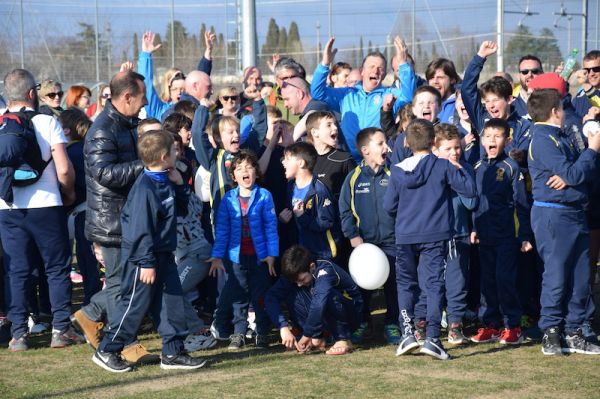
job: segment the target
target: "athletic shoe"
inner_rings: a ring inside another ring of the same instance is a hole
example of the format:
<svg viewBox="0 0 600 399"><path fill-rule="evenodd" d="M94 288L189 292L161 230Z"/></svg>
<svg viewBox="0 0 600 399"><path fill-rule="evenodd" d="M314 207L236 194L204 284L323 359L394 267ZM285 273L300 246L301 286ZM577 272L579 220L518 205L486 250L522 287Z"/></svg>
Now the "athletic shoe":
<svg viewBox="0 0 600 399"><path fill-rule="evenodd" d="M192 357L185 352L181 352L180 354L171 356L167 355L161 355L161 361L160 368L165 370L176 369L197 369L202 367L207 364L207 359L201 358L196 358Z"/></svg>
<svg viewBox="0 0 600 399"><path fill-rule="evenodd" d="M396 356L407 354L413 351L419 347L420 346L416 339L413 335L404 335L406 336L402 336L402 338L400 342L396 351Z"/></svg>
<svg viewBox="0 0 600 399"><path fill-rule="evenodd" d="M100 343L101 337L101 332L104 325L102 322L97 322L90 319L84 314L82 310L79 310L69 317L71 322L75 328L82 332L84 336L87 343L95 349L97 349Z"/></svg>
<svg viewBox="0 0 600 399"><path fill-rule="evenodd" d="M252 340L252 339L256 337L256 315L254 311L250 309L248 312L248 316L247 318L248 324L248 328L246 332L246 339Z"/></svg>
<svg viewBox="0 0 600 399"><path fill-rule="evenodd" d="M228 347L228 350L238 350L242 349L245 345L245 338L243 334L232 334L230 337L230 343Z"/></svg>
<svg viewBox="0 0 600 399"><path fill-rule="evenodd" d="M591 355L600 355L600 346L591 343L586 341L580 328L576 330L576 331L570 334L565 335L565 339L566 347L562 347L562 351L566 353L577 353Z"/></svg>
<svg viewBox="0 0 600 399"><path fill-rule="evenodd" d="M463 333L462 327L463 329L462 323L451 323L448 332L448 343L454 345L461 345L467 341L467 339Z"/></svg>
<svg viewBox="0 0 600 399"><path fill-rule="evenodd" d="M79 273L78 273L73 269L70 273L70 279L72 283L83 283L83 276Z"/></svg>
<svg viewBox="0 0 600 399"><path fill-rule="evenodd" d="M426 329L427 323L425 320L421 320L415 323L415 329L414 336L419 345L423 345L425 341L426 337Z"/></svg>
<svg viewBox="0 0 600 399"><path fill-rule="evenodd" d="M216 340L223 341L227 341L231 338L227 337L226 337L220 334L214 322L213 322L210 327L210 331L212 335Z"/></svg>
<svg viewBox="0 0 600 399"><path fill-rule="evenodd" d="M53 332L50 347L53 348L63 348L70 345L81 344L86 343L85 339L82 335L78 334L72 326L70 326L62 331Z"/></svg>
<svg viewBox="0 0 600 399"><path fill-rule="evenodd" d="M591 322L588 320L583 323L581 327L582 332L584 337L586 341L596 345L600 344L599 343L596 333L592 327Z"/></svg>
<svg viewBox="0 0 600 399"><path fill-rule="evenodd" d="M446 360L450 358L449 354L445 350L442 343L439 339L430 338L426 338L424 345L420 349L420 353L426 354L441 360Z"/></svg>
<svg viewBox="0 0 600 399"><path fill-rule="evenodd" d="M19 339L12 338L9 343L8 347L9 351L14 352L18 352L28 350L27 338L27 334L23 334Z"/></svg>
<svg viewBox="0 0 600 399"><path fill-rule="evenodd" d="M213 336L209 329L203 328L196 332L188 335L184 341L184 347L187 353L191 353L196 351L201 350L209 349L213 347L217 344L217 340Z"/></svg>
<svg viewBox="0 0 600 399"><path fill-rule="evenodd" d="M542 353L545 355L550 355L559 356L563 355L561 340L561 334L557 326L546 329L546 330L542 338Z"/></svg>
<svg viewBox="0 0 600 399"><path fill-rule="evenodd" d="M441 328L445 329L448 328L448 323L449 325L447 318L447 314L445 310L442 313L441 324Z"/></svg>
<svg viewBox="0 0 600 399"><path fill-rule="evenodd" d="M256 333L254 329L253 329L249 326L245 334L245 338L251 340L255 338L256 337Z"/></svg>
<svg viewBox="0 0 600 399"><path fill-rule="evenodd" d="M257 335L256 337L255 344L256 342L256 347L260 349L268 349L270 345L270 340L268 336L269 335Z"/></svg>
<svg viewBox="0 0 600 399"><path fill-rule="evenodd" d="M476 336L471 337L471 341L476 343L497 342L500 336L500 331L491 327L484 327L478 329Z"/></svg>
<svg viewBox="0 0 600 399"><path fill-rule="evenodd" d="M92 361L109 372L120 373L131 371L133 369L127 363L122 360L119 354L107 352L102 352L97 350L92 357Z"/></svg>
<svg viewBox="0 0 600 399"><path fill-rule="evenodd" d="M136 341L123 348L121 352L121 358L128 363L134 365L144 365L157 364L160 362L160 358L158 355L150 353L146 348L137 341Z"/></svg>
<svg viewBox="0 0 600 399"><path fill-rule="evenodd" d="M369 327L367 322L362 322L359 326L352 334L351 338L351 342L354 344L361 344L363 341Z"/></svg>
<svg viewBox="0 0 600 399"><path fill-rule="evenodd" d="M504 328L500 335L499 342L502 344L512 345L516 345L521 344L523 340L523 336L520 327L516 327L514 328Z"/></svg>
<svg viewBox="0 0 600 399"><path fill-rule="evenodd" d="M36 334L44 332L49 328L49 325L40 321L38 316L33 313L29 315L28 320L28 329L30 334Z"/></svg>
<svg viewBox="0 0 600 399"><path fill-rule="evenodd" d="M399 345L402 336L401 335L398 325L394 324L388 324L384 325L384 336L388 344L393 345Z"/></svg>

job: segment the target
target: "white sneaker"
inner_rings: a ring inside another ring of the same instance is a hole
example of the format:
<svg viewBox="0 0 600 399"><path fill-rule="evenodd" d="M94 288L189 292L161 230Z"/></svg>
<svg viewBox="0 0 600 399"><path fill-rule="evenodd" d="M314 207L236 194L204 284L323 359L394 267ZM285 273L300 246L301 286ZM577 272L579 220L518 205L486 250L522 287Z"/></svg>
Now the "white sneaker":
<svg viewBox="0 0 600 399"><path fill-rule="evenodd" d="M49 328L46 324L36 321L31 315L28 318L28 325L29 333L32 334L36 334L44 332Z"/></svg>
<svg viewBox="0 0 600 399"><path fill-rule="evenodd" d="M184 347L187 353L191 353L199 350L203 350L209 349L213 347L217 344L217 341L209 329L203 328L195 333L188 335L184 341Z"/></svg>

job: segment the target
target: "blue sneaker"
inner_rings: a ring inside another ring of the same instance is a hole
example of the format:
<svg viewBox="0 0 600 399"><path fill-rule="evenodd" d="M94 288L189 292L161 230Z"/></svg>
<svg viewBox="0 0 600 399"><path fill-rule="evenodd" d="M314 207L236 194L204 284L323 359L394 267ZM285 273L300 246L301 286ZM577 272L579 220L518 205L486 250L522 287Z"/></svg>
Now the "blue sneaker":
<svg viewBox="0 0 600 399"><path fill-rule="evenodd" d="M396 351L396 356L407 354L413 351L418 348L419 348L419 344L415 338L413 334L409 335L402 336L401 340L398 347Z"/></svg>
<svg viewBox="0 0 600 399"><path fill-rule="evenodd" d="M363 341L368 329L368 323L366 322L362 322L359 326L353 333L351 337L351 342L354 344L361 344Z"/></svg>
<svg viewBox="0 0 600 399"><path fill-rule="evenodd" d="M430 338L426 338L423 346L421 347L420 352L436 358L442 360L446 360L450 358L450 357L443 347L442 342L438 339Z"/></svg>
<svg viewBox="0 0 600 399"><path fill-rule="evenodd" d="M401 334L398 326L394 324L387 324L385 325L384 326L384 336L388 344L393 345L398 345L400 342L401 338Z"/></svg>

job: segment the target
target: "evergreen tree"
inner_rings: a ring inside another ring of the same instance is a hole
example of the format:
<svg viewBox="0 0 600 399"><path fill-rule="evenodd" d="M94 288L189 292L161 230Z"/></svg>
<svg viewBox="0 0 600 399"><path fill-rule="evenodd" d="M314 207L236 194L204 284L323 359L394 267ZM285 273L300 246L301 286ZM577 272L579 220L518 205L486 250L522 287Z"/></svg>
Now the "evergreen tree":
<svg viewBox="0 0 600 399"><path fill-rule="evenodd" d="M262 56L262 62L265 63L277 50L279 39L279 27L276 22L274 18L270 18L268 26L267 34L265 42L261 50Z"/></svg>
<svg viewBox="0 0 600 399"><path fill-rule="evenodd" d="M362 62L365 56L364 51L363 37L361 36L360 36L358 53L358 57L357 64L358 66L362 65Z"/></svg>
<svg viewBox="0 0 600 399"><path fill-rule="evenodd" d="M134 33L133 38L133 58L134 58L138 57L139 51L139 39L137 33Z"/></svg>
<svg viewBox="0 0 600 399"><path fill-rule="evenodd" d="M285 27L282 27L279 32L278 42L277 47L277 52L284 53L288 52L288 36Z"/></svg>

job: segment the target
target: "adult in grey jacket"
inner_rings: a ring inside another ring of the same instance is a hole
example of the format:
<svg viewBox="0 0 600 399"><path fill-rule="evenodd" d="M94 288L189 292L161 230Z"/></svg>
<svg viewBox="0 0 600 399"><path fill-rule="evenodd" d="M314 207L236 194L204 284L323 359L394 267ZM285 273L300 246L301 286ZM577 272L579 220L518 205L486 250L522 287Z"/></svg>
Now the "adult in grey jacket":
<svg viewBox="0 0 600 399"><path fill-rule="evenodd" d="M84 152L87 195L87 204L85 233L87 238L92 241L103 260L106 270L106 288L92 297L90 303L72 316L73 323L81 329L92 346L97 346L102 323L105 319L109 319L114 310L120 294L121 273L120 260L121 229L120 216L129 191L138 176L143 171L143 166L137 155L137 114L147 103L143 76L133 71L124 71L116 74L110 82L111 100L107 101L105 108L98 116L85 137Z"/></svg>

